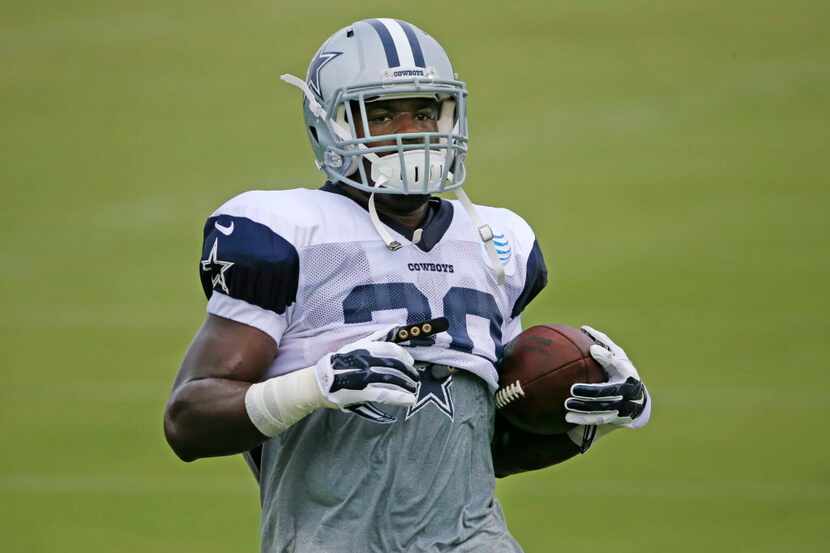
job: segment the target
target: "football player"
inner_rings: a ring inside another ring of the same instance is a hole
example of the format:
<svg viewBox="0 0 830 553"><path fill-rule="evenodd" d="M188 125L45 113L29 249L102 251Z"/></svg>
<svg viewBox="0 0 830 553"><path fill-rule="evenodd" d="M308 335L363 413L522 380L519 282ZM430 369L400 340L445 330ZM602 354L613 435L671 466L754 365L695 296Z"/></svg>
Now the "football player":
<svg viewBox="0 0 830 553"><path fill-rule="evenodd" d="M434 38L413 25L391 18L359 21L333 34L314 55L304 80L285 74L282 79L302 90L305 122L317 165L327 178L323 188L247 192L228 201L207 218L199 271L209 313L184 357L165 414L165 432L172 449L184 460L244 452L261 486L261 539L263 552L521 552L509 531L494 493L495 477L554 464L586 450L596 436L614 428L642 426L649 418L650 400L630 360L607 336L588 328L600 344L593 353L612 378L607 384L574 386L567 419L578 425L567 436L529 436L496 419L493 396L499 382L496 366L504 345L521 331L521 313L547 282L545 263L534 233L523 219L509 210L473 205L463 190L468 139L465 85L458 81L447 54ZM453 191L458 200L440 199L433 194Z"/></svg>

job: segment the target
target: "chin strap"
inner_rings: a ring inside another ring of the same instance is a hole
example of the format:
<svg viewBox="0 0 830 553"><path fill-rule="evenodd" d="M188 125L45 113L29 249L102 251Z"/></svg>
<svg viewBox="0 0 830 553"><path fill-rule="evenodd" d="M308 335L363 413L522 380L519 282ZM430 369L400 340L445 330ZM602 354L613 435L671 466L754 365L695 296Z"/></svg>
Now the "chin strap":
<svg viewBox="0 0 830 553"><path fill-rule="evenodd" d="M379 217L375 204L375 193L373 192L370 196L368 202L368 208L371 222L385 244L390 251L396 251L402 248L403 246L400 241L395 240L391 235L387 227L382 222Z"/></svg>
<svg viewBox="0 0 830 553"><path fill-rule="evenodd" d="M394 239L390 233L387 226L380 220L375 203L375 192L369 196L368 207L370 219L375 229L380 236L389 251L397 251L406 245L407 246L418 244L422 237L423 230L420 228L413 231L413 240L404 244L399 241Z"/></svg>
<svg viewBox="0 0 830 553"><path fill-rule="evenodd" d="M493 243L494 234L491 227L481 221L473 204L466 193L461 187L453 191L456 196L472 220L479 236L483 242L489 258L491 268L496 275L496 279L499 285L504 285L506 281L506 277L504 268L498 256Z"/></svg>

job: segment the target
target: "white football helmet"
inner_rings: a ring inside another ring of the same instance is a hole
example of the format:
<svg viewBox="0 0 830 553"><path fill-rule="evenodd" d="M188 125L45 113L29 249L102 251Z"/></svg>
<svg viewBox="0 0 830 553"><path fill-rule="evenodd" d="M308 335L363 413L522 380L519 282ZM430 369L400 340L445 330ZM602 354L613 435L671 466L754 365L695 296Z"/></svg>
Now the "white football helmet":
<svg viewBox="0 0 830 553"><path fill-rule="evenodd" d="M304 116L317 165L330 181L343 183L371 193L408 194L428 194L449 191L461 186L465 177L464 162L468 143L465 84L457 80L446 52L434 38L412 24L395 19L379 18L359 21L338 31L325 41L312 59L304 82L290 75L283 75L282 79L304 90ZM426 97L438 100L440 107L436 132L399 133L371 136L365 106L374 100ZM366 136L358 138L355 123L359 117ZM393 145L375 146L379 141L394 141ZM370 170L368 175L362 159L367 159Z"/></svg>

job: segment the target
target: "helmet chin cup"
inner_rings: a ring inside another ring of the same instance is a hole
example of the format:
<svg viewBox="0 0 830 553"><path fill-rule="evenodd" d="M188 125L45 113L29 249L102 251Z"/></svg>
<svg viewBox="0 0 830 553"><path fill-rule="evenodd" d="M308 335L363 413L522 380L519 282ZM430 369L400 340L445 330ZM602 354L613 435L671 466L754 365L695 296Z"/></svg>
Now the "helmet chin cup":
<svg viewBox="0 0 830 553"><path fill-rule="evenodd" d="M370 156L372 181L378 185L377 192L382 194L385 190L393 193L416 194L429 194L442 192L442 182L452 179L452 174L447 169L447 157L444 151L428 151L424 149L420 149L394 153L380 157L376 156Z"/></svg>

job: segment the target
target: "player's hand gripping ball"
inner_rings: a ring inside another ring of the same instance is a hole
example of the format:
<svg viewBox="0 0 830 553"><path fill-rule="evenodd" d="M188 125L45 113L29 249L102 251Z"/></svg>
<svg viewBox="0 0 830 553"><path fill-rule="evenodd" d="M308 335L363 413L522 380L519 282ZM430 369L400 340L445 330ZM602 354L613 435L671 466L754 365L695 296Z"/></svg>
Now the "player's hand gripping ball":
<svg viewBox="0 0 830 553"><path fill-rule="evenodd" d="M605 334L589 326L581 326L582 331L589 335L596 343L590 347L591 356L603 367L609 378L607 383L593 384L581 383L572 385L571 397L566 400L565 407L568 411L565 419L570 423L595 426L608 425L616 427L638 428L644 426L650 418L651 404L645 387L635 367L623 349L616 344Z"/></svg>
<svg viewBox="0 0 830 553"><path fill-rule="evenodd" d="M546 435L566 433L574 425L566 421L565 401L571 397L571 386L577 383L599 383L607 381L607 374L590 353L590 348L597 343L587 332L565 325L539 325L527 329L505 346L504 355L500 363L500 388L496 394L496 405L500 412L511 424L527 432Z"/></svg>

